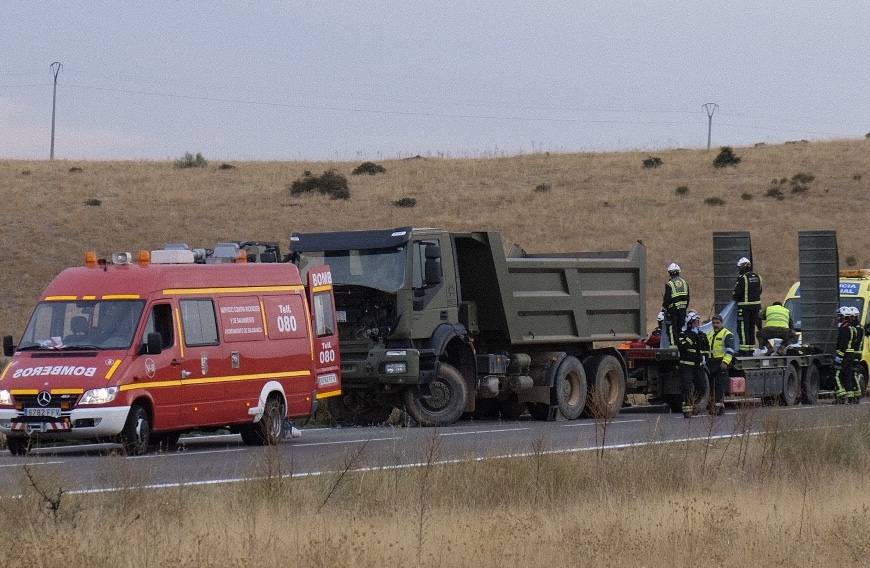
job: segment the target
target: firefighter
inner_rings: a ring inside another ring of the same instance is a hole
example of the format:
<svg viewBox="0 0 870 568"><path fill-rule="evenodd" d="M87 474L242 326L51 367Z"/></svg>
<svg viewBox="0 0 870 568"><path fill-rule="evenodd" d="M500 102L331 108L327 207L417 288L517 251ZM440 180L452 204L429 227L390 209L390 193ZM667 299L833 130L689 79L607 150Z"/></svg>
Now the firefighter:
<svg viewBox="0 0 870 568"><path fill-rule="evenodd" d="M850 345L846 352L846 358L848 359L851 370L853 386L853 390L848 398L848 402L858 404L863 394L863 388L862 379L866 380L862 373L861 361L863 349L863 344L865 336L864 330L860 323L860 311L856 306L849 307L850 313L850 324L853 331Z"/></svg>
<svg viewBox="0 0 870 568"><path fill-rule="evenodd" d="M761 302L762 284L761 276L752 271L751 261L745 257L738 259L737 265L739 273L732 296L737 305L738 311L738 327L739 355L752 355L755 347L755 334Z"/></svg>
<svg viewBox="0 0 870 568"><path fill-rule="evenodd" d="M772 344L772 340L777 338L781 340L780 346L776 353L780 355L784 354L786 346L789 345L793 338L793 321L789 309L783 306L781 302L775 302L767 307L762 315L762 328L759 333L759 337L761 344L766 350L766 355L771 355L773 351Z"/></svg>
<svg viewBox="0 0 870 568"><path fill-rule="evenodd" d="M669 279L665 286L662 307L664 314L664 326L670 347L676 346L686 315L690 299L688 282L680 276L681 270L679 264L671 263L667 268Z"/></svg>
<svg viewBox="0 0 870 568"><path fill-rule="evenodd" d="M713 414L720 415L724 410L724 397L729 378L728 370L736 350L734 335L724 326L722 318L717 314L712 317L712 330L708 333L707 337L711 352L711 357L708 364L711 384L711 391L713 395Z"/></svg>
<svg viewBox="0 0 870 568"><path fill-rule="evenodd" d="M854 383L854 370L848 352L854 341L855 330L851 324L851 311L849 307L844 306L839 308L837 312L838 320L838 331L834 361L835 395L834 404L847 404L847 399L852 398L856 387Z"/></svg>
<svg viewBox="0 0 870 568"><path fill-rule="evenodd" d="M709 348L706 335L699 330L700 322L700 317L695 311L690 311L686 317L686 329L679 334L677 343L680 355L679 360L679 370L683 400L682 409L684 418L691 418L695 411L695 393L703 393L707 385L703 367Z"/></svg>
<svg viewBox="0 0 870 568"><path fill-rule="evenodd" d="M645 344L650 347L655 348L659 348L661 343L662 328L664 320L664 312L660 311L657 315L657 327L650 333L649 337L645 340Z"/></svg>

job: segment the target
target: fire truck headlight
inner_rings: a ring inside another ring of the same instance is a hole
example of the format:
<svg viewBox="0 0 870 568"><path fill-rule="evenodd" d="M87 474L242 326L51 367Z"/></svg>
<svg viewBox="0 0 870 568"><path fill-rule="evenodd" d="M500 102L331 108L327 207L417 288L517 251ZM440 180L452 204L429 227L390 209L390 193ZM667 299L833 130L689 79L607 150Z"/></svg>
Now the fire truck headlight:
<svg viewBox="0 0 870 568"><path fill-rule="evenodd" d="M105 404L113 401L116 397L119 391L118 387L105 387L86 391L79 402L79 405L92 405Z"/></svg>
<svg viewBox="0 0 870 568"><path fill-rule="evenodd" d="M0 390L0 406L13 406L14 402L12 397L10 391L6 390Z"/></svg>

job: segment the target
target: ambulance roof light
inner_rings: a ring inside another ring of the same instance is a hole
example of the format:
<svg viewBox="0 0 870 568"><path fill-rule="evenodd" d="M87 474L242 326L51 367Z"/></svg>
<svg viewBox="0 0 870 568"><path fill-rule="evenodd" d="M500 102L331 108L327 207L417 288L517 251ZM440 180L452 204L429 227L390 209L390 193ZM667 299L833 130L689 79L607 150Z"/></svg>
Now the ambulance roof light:
<svg viewBox="0 0 870 568"><path fill-rule="evenodd" d="M142 266L147 266L150 262L151 258L148 250L140 250L138 253L138 264Z"/></svg>
<svg viewBox="0 0 870 568"><path fill-rule="evenodd" d="M85 266L93 267L97 265L97 257L96 252L92 250L85 251Z"/></svg>
<svg viewBox="0 0 870 568"><path fill-rule="evenodd" d="M115 265L128 265L132 263L132 254L129 252L113 252L111 258L111 262Z"/></svg>

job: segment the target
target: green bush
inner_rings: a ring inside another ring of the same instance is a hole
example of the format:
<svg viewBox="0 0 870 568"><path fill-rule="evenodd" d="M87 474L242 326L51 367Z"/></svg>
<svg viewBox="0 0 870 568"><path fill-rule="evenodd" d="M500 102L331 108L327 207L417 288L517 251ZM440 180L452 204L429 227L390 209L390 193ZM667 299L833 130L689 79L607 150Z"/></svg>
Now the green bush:
<svg viewBox="0 0 870 568"><path fill-rule="evenodd" d="M852 178L855 181L860 181L862 178L862 174L858 173L857 173L853 175Z"/></svg>
<svg viewBox="0 0 870 568"><path fill-rule="evenodd" d="M741 162L741 158L735 155L731 147L726 146L721 148L719 153L714 160L713 164L715 168L723 168L729 166L735 166Z"/></svg>
<svg viewBox="0 0 870 568"><path fill-rule="evenodd" d="M745 192L741 194L741 199L745 201L748 201L753 199L753 195L749 193Z"/></svg>
<svg viewBox="0 0 870 568"><path fill-rule="evenodd" d="M547 183L541 183L535 187L534 191L540 193L545 193L550 191L551 189L551 184Z"/></svg>
<svg viewBox="0 0 870 568"><path fill-rule="evenodd" d="M84 201L84 205L87 206L98 207L102 205L101 200L94 198L90 198Z"/></svg>
<svg viewBox="0 0 870 568"><path fill-rule="evenodd" d="M809 186L815 179L815 175L800 172L793 175L789 181L792 193L802 193L807 191L811 188Z"/></svg>
<svg viewBox="0 0 870 568"><path fill-rule="evenodd" d="M690 189L686 186L678 186L675 190L675 195L680 196L684 196L688 195Z"/></svg>
<svg viewBox="0 0 870 568"><path fill-rule="evenodd" d="M720 206L725 204L724 200L718 197L709 197L704 200L704 203L709 206Z"/></svg>
<svg viewBox="0 0 870 568"><path fill-rule="evenodd" d="M394 201L393 204L395 207L406 208L411 208L415 207L417 202L415 198L411 197L403 197L398 200Z"/></svg>
<svg viewBox="0 0 870 568"><path fill-rule="evenodd" d="M209 162L203 157L201 153L197 153L194 155L187 151L183 157L175 161L175 167L183 169L186 168L206 168Z"/></svg>
<svg viewBox="0 0 870 568"><path fill-rule="evenodd" d="M386 172L386 169L382 165L378 164L368 161L362 163L354 169L351 173L353 175L373 175Z"/></svg>
<svg viewBox="0 0 870 568"><path fill-rule="evenodd" d="M770 198L774 198L781 201L786 197L780 188L775 186L772 186L766 191L764 195Z"/></svg>
<svg viewBox="0 0 870 568"><path fill-rule="evenodd" d="M659 167L663 165L663 161L661 158L657 157L650 156L642 161L643 168L648 169L654 169Z"/></svg>
<svg viewBox="0 0 870 568"><path fill-rule="evenodd" d="M304 175L292 183L289 189L291 195L296 196L305 193L309 193L316 192L321 194L328 195L333 199L350 199L350 193L347 178L332 169L323 172L321 176L312 175L310 171L305 171Z"/></svg>

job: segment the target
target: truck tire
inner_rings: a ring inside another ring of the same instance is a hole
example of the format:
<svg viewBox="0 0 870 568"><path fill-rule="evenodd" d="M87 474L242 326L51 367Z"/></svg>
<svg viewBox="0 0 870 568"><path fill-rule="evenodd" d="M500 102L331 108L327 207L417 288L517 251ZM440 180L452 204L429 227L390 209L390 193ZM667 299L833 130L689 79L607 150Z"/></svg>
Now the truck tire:
<svg viewBox="0 0 870 568"><path fill-rule="evenodd" d="M588 394L587 376L584 367L578 359L572 356L567 356L560 363L555 375L553 387L553 399L557 405L562 416L570 421L579 418L587 404Z"/></svg>
<svg viewBox="0 0 870 568"><path fill-rule="evenodd" d="M7 448L12 455L19 456L24 456L28 454L30 449L30 439L26 437L7 437L6 440Z"/></svg>
<svg viewBox="0 0 870 568"><path fill-rule="evenodd" d="M468 393L466 381L456 368L449 364L441 362L438 366L438 373L436 378L430 383L428 395L418 388L409 388L404 393L404 400L409 414L420 426L445 426L455 423L463 414L466 404Z"/></svg>
<svg viewBox="0 0 870 568"><path fill-rule="evenodd" d="M783 389L780 398L780 402L785 406L794 406L800 401L801 395L801 383L797 369L793 365L789 365L786 369L785 375L783 381Z"/></svg>
<svg viewBox="0 0 870 568"><path fill-rule="evenodd" d="M626 386L624 370L617 359L611 355L599 355L589 358L584 363L589 387L585 412L587 416L595 418L612 418L618 414L624 402Z"/></svg>
<svg viewBox="0 0 870 568"><path fill-rule="evenodd" d="M257 446L268 445L276 445L282 440L284 432L284 420L286 416L286 411L280 396L272 395L266 402L262 417L258 422L242 426L239 431L243 441L247 445Z"/></svg>
<svg viewBox="0 0 870 568"><path fill-rule="evenodd" d="M810 405L814 405L818 403L821 373L818 366L812 364L807 366L803 373L802 384L802 403Z"/></svg>
<svg viewBox="0 0 870 568"><path fill-rule="evenodd" d="M147 410L142 405L134 404L131 408L121 434L118 437L118 441L122 446L125 453L133 456L146 454L149 448L151 432L150 421Z"/></svg>

